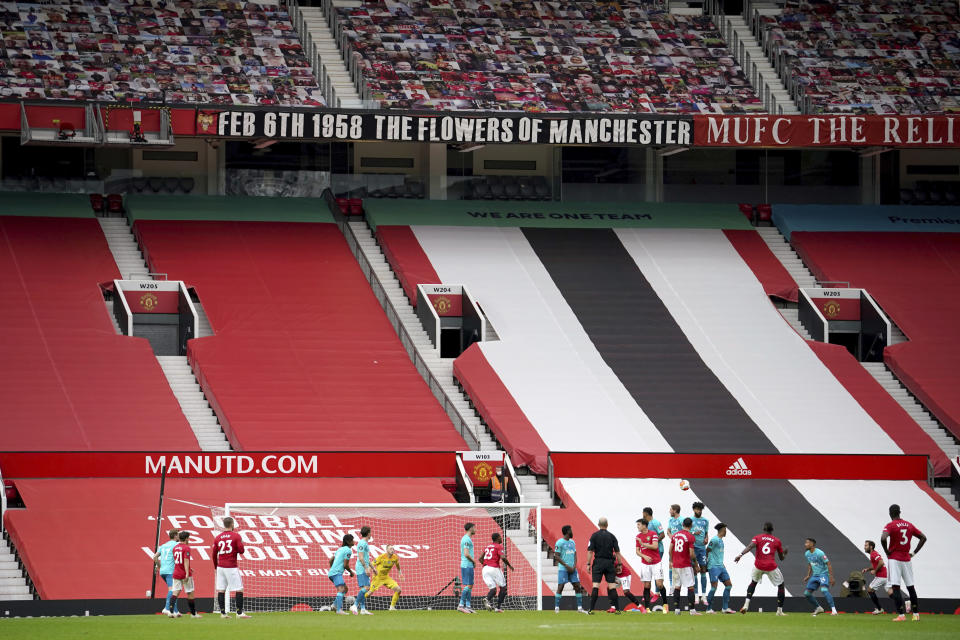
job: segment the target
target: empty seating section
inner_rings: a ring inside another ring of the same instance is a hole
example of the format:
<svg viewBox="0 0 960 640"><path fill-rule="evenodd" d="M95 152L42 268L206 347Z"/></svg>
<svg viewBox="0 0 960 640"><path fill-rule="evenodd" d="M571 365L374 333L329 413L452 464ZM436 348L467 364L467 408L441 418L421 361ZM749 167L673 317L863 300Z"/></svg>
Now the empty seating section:
<svg viewBox="0 0 960 640"><path fill-rule="evenodd" d="M805 113L902 114L960 113L960 75L958 30L960 26L956 2L941 0L918 2L911 0L887 0L883 2L787 0L781 14L763 16L763 43L768 52L784 65L784 79L788 86L802 93L802 107Z"/></svg>
<svg viewBox="0 0 960 640"><path fill-rule="evenodd" d="M243 105L323 105L322 95L285 7L275 0L252 2L221 2L214 0L187 0L182 2L152 3L139 0L78 0L71 4L11 2L0 3L0 22L4 49L0 51L0 96L27 99L89 100L136 103Z"/></svg>
<svg viewBox="0 0 960 640"><path fill-rule="evenodd" d="M148 581L141 569L150 564L157 523L148 518L149 504L156 508L157 484L156 479L126 479L21 480L16 483L28 509L6 511L5 526L42 599L143 598ZM344 496L357 503L374 503L387 501L445 503L454 501L436 479L412 478L317 478L281 479L260 477L237 479L195 479L167 478L165 491L164 526L187 528L203 541L202 549L193 556L198 575L213 575L213 567L206 552L215 537L211 509L229 502L345 502ZM297 554L287 545L302 544L311 539L278 537L276 526L241 520L241 528L250 531L247 544L267 551L277 558ZM111 545L108 553L64 553L60 540L65 522L75 531L110 531ZM244 561L247 568L259 568L257 557L249 551ZM90 575L110 575L110 589L106 589ZM321 553L315 543L300 548L310 554ZM295 531L299 537L309 532ZM204 585L213 588L212 579Z"/></svg>
<svg viewBox="0 0 960 640"><path fill-rule="evenodd" d="M524 2L519 0L386 2L375 0L356 6L337 6L339 34L347 36L350 55L363 66L365 96L385 107L468 110L581 111L612 111L659 113L741 113L762 111L763 107L709 16L673 15L656 3L631 0L617 3L562 2Z"/></svg>
<svg viewBox="0 0 960 640"><path fill-rule="evenodd" d="M884 360L908 387L955 436L960 436L960 372L957 368L960 352L955 321L960 311L960 233L843 232L795 232L791 236L792 244L820 281L848 281L853 286L866 288L909 338L908 342L886 347Z"/></svg>
<svg viewBox="0 0 960 640"><path fill-rule="evenodd" d="M335 224L244 222L190 222L138 219L135 226L152 270L160 270L195 287L217 335L190 342L188 355L231 443L238 448L250 450L460 450L464 443L412 365Z"/></svg>
<svg viewBox="0 0 960 640"><path fill-rule="evenodd" d="M99 285L120 277L97 220L91 218L56 218L0 216L0 294L5 304L0 323L0 403L3 407L0 435L5 450L198 450L197 442L167 383L147 341L117 336L112 326ZM92 214L81 195L78 210Z"/></svg>

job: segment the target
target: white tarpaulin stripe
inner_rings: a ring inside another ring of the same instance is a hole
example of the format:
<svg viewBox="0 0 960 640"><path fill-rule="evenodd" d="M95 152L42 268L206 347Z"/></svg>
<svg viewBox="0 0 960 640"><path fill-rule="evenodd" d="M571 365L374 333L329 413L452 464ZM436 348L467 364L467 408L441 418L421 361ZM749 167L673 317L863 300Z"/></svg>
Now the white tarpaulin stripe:
<svg viewBox="0 0 960 640"><path fill-rule="evenodd" d="M956 543L960 538L960 523L913 481L869 481L804 480L791 482L815 507L858 547L862 546L865 540L873 540L880 549L882 528L889 522L888 510L889 504L900 504L902 516L928 536L928 541L919 555L912 560L916 585L922 612L923 598L956 598L960 592L953 570L953 561L957 558ZM864 564L859 567L834 567L838 582L846 578L852 570L859 570L870 565L864 553ZM881 593L881 599L889 606L890 601ZM809 536L816 537L817 532L809 532ZM866 577L868 582L872 577L869 573ZM829 555L831 549L823 549Z"/></svg>
<svg viewBox="0 0 960 640"><path fill-rule="evenodd" d="M502 340L482 344L483 353L550 450L559 451L629 451L672 452L671 448L601 357L519 228L481 228L414 226L413 231L442 281L465 284L485 311ZM591 428L602 427L606 440L591 437Z"/></svg>
<svg viewBox="0 0 960 640"><path fill-rule="evenodd" d="M720 230L617 229L617 235L703 361L782 453L820 452L829 453L902 453L901 449L889 438L783 319L770 302L757 279Z"/></svg>

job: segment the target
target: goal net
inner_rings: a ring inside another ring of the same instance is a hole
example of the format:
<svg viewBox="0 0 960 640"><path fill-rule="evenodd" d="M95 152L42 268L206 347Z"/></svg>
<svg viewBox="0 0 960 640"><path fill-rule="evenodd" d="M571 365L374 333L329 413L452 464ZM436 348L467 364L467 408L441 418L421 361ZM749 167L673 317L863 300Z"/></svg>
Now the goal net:
<svg viewBox="0 0 960 640"><path fill-rule="evenodd" d="M506 609L541 609L542 578L540 504L283 504L229 504L212 510L217 529L222 528L222 517L230 515L247 549L238 562L242 579L246 610L254 612L329 610L337 591L328 577L330 561L347 533L359 540L361 527L371 526L370 553L372 561L391 544L400 561L389 575L402 588L398 609L456 609L462 590L459 545L467 523L475 523L474 554L477 563L472 594L474 608L482 607L488 589L482 577L482 556L494 533L501 534L505 556L515 570L503 569L507 587ZM384 586L367 598L368 610L388 609L393 592ZM349 604L358 591L356 577L346 577ZM357 555L355 546L349 567L354 568Z"/></svg>

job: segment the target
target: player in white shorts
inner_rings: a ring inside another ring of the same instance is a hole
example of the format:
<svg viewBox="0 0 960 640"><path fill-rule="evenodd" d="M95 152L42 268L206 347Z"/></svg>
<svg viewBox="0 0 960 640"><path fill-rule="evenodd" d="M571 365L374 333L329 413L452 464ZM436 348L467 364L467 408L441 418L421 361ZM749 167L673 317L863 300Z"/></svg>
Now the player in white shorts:
<svg viewBox="0 0 960 640"><path fill-rule="evenodd" d="M649 522L645 517L637 520L638 535L636 537L636 555L641 559L640 572L640 579L643 590L643 604L645 611L650 612L651 596L651 589L654 585L659 592L663 593L663 579L662 560L659 550L659 537L657 532L649 529ZM666 613L670 608L665 602L661 609Z"/></svg>
<svg viewBox="0 0 960 640"><path fill-rule="evenodd" d="M238 566L238 557L245 552L245 546L241 536L234 530L235 522L230 516L223 518L224 531L215 537L213 547L213 562L216 569L215 579L217 595L217 603L222 617L227 618L225 606L226 592L234 592L237 618L250 618L244 611L244 599L242 579Z"/></svg>

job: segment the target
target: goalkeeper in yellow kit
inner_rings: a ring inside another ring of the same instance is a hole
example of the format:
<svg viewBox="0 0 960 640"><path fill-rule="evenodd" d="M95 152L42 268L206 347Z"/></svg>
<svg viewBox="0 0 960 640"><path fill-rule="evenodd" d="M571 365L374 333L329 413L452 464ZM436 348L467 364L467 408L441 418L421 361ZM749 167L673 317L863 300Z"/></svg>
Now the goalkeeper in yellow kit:
<svg viewBox="0 0 960 640"><path fill-rule="evenodd" d="M389 609L391 611L397 611L396 606L401 593L401 587L389 575L392 568L397 566L399 578L403 577L399 556L396 554L392 545L388 545L384 553L382 554L373 561L373 565L376 569L376 573L373 578L367 595L370 596L381 587L385 587L394 591Z"/></svg>

